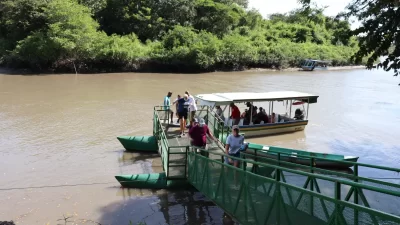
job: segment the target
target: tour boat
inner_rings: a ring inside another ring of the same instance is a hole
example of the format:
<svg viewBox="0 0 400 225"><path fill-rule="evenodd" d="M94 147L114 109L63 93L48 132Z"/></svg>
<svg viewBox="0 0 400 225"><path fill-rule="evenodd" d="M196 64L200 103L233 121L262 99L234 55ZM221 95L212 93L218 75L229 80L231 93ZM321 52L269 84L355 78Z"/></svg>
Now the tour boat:
<svg viewBox="0 0 400 225"><path fill-rule="evenodd" d="M257 124L254 124L252 111L250 113L251 115L249 119L241 118L239 124L240 132L244 133L246 137L263 136L300 131L304 130L308 123L309 105L317 102L319 96L306 93L291 91L281 91L279 92L266 92L262 93L250 92L223 93L203 94L195 95L198 105L203 107L207 105L212 112L216 106L220 106L224 114L227 108L228 108L228 115L224 115L225 119L221 119L220 123L222 123L226 128L232 126L232 119L229 118L231 109L230 104L234 103L237 105L243 103L250 103L253 107L249 107L251 111L254 108L254 103L261 104L263 103L267 105L264 109L269 111L265 111L266 116L271 119L270 121L261 121ZM283 102L286 106L286 111L284 114L274 113L274 104L278 102ZM297 107L296 113L293 113L292 106ZM302 113L301 115L296 114L298 111ZM272 121L272 114L275 115ZM302 107L302 111L299 107Z"/></svg>
<svg viewBox="0 0 400 225"><path fill-rule="evenodd" d="M321 70L327 70L328 68L328 64L331 62L329 61L315 60L309 59L307 60L305 60L302 66L302 70L306 71Z"/></svg>

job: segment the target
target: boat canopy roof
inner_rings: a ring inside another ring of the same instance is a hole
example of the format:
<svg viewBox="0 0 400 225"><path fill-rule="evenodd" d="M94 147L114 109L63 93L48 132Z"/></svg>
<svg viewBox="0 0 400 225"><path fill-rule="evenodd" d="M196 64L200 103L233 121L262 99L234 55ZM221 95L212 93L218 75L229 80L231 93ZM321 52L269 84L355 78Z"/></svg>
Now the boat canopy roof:
<svg viewBox="0 0 400 225"><path fill-rule="evenodd" d="M312 103L316 103L319 96L311 94L299 92L291 91L280 91L278 92L265 92L261 93L253 92L243 92L223 93L201 94L195 96L198 101L200 105L214 106L219 105L228 105L233 102L258 102L269 101L292 100L296 100L304 102Z"/></svg>
<svg viewBox="0 0 400 225"><path fill-rule="evenodd" d="M306 61L310 61L324 63L330 63L331 61L318 60L310 59L306 59Z"/></svg>

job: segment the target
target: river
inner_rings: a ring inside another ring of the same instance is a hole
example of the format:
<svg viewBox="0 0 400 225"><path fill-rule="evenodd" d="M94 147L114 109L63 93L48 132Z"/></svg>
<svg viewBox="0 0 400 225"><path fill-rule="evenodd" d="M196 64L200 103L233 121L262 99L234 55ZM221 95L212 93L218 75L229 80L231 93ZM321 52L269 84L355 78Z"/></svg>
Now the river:
<svg viewBox="0 0 400 225"><path fill-rule="evenodd" d="M252 91L256 92L290 90L307 92L319 95L318 103L310 106L309 124L303 132L253 139L258 143L324 152L359 156L361 162L398 167L400 146L398 139L400 131L400 89L397 85L398 79L383 71L344 70L340 71L310 72L248 72L193 74L151 74L137 73L82 75L50 75L42 76L0 75L0 220L13 220L18 224L63 224L67 221L76 224L124 224L144 222L151 224L231 224L230 219L217 207L200 194L192 190L182 191L160 191L121 189L113 176L119 174L162 172L161 163L157 155L143 155L125 152L115 136L124 135L143 135L152 133L152 109L154 105L161 105L168 90L175 95L189 89L193 94L222 92Z"/></svg>

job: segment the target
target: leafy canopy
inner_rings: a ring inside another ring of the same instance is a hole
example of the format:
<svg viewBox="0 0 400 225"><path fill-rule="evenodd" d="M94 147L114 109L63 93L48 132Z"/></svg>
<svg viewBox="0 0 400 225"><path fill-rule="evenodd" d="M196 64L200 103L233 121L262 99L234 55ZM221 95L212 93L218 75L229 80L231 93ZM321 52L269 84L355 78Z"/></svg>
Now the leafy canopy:
<svg viewBox="0 0 400 225"><path fill-rule="evenodd" d="M338 16L341 17L348 18L352 16L357 18L361 23L360 27L351 32L352 35L357 35L359 48L355 55L353 56L356 62L360 62L363 58L368 57L367 64L367 68L371 69L380 56L385 56L385 61L378 63L378 67L382 67L387 71L394 71L396 76L399 74L400 64L400 1L376 0L353 0L347 7L345 11ZM312 4L312 0L300 0L306 10L310 9Z"/></svg>

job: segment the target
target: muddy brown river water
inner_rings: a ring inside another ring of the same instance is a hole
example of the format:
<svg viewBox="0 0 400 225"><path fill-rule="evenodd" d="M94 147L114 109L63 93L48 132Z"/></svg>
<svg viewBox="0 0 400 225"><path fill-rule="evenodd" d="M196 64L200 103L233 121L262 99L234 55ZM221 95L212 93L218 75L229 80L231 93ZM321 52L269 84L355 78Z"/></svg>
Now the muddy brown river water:
<svg viewBox="0 0 400 225"><path fill-rule="evenodd" d="M162 104L164 95L170 90L176 94L189 90L194 94L206 93L250 91L258 92L290 90L308 92L319 95L318 103L310 106L309 124L303 132L253 139L257 143L303 149L311 151L360 156L360 162L398 167L400 160L400 89L397 85L398 79L383 71L343 70L320 72L252 72L195 74L137 74L56 75L38 76L0 75L0 221L12 220L19 224L71 224L124 224L144 222L148 224L231 224L229 217L225 216L223 211L195 190L160 191L121 189L113 175L122 174L162 172L161 163L157 155L143 155L125 152L115 136L124 135L144 135L152 133L152 106ZM382 175L364 172L366 176L373 177Z"/></svg>

